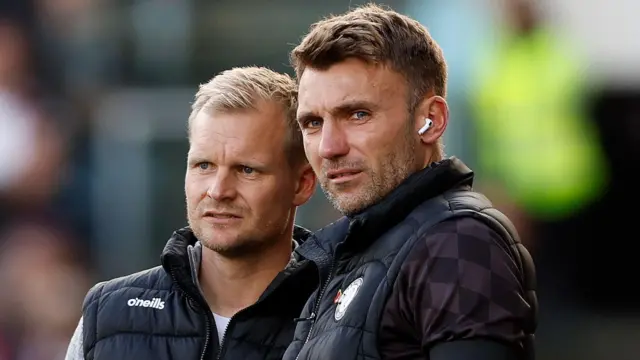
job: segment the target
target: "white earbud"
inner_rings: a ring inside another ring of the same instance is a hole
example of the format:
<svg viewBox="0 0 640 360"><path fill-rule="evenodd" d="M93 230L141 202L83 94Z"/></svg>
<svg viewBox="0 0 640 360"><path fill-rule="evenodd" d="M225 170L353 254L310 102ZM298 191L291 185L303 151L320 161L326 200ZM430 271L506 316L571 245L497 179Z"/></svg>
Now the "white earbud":
<svg viewBox="0 0 640 360"><path fill-rule="evenodd" d="M421 128L418 130L418 134L421 135L422 135L429 130L430 127L432 126L433 122L431 119L427 118L425 118L425 125Z"/></svg>

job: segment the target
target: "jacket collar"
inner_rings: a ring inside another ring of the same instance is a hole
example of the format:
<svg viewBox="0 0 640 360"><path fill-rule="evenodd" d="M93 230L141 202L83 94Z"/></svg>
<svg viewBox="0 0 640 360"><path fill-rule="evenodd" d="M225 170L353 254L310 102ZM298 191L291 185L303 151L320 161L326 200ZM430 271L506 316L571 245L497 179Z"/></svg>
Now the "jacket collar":
<svg viewBox="0 0 640 360"><path fill-rule="evenodd" d="M379 202L351 217L344 217L316 232L314 238L306 242L304 246L299 247L297 251L303 256L310 259L318 258L318 251L332 253L336 245L357 232L359 246L367 246L378 237L403 220L420 204L449 190L461 187L472 187L474 173L461 161L454 157L450 158L433 164L411 175Z"/></svg>
<svg viewBox="0 0 640 360"><path fill-rule="evenodd" d="M195 297L200 294L197 284L192 277L192 271L189 258L189 247L195 245L198 241L192 230L188 226L175 231L165 246L161 256L161 263L166 272L170 274L175 282L176 282L182 287L184 291ZM294 226L294 230L293 237L297 244L302 244L312 233L308 230L299 226Z"/></svg>

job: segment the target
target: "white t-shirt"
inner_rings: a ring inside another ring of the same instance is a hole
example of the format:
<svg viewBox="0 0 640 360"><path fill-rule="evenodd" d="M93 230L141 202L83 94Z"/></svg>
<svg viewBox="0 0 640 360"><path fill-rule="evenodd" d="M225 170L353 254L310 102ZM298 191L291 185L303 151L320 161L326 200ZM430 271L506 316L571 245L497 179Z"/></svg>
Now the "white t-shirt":
<svg viewBox="0 0 640 360"><path fill-rule="evenodd" d="M215 322L217 330L219 342L219 344L222 344L224 334L227 327L229 323L230 319L229 317L224 317L212 312Z"/></svg>

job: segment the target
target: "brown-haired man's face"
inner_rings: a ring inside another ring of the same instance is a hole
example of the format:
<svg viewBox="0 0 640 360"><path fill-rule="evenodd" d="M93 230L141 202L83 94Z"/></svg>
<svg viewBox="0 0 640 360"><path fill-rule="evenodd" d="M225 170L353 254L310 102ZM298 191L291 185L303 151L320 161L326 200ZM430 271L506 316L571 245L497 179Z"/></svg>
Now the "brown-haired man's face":
<svg viewBox="0 0 640 360"><path fill-rule="evenodd" d="M336 209L347 215L355 214L378 202L418 168L415 151L420 139L414 133L408 107L408 86L402 75L385 67L371 65L356 59L349 59L322 70L307 67L300 78L299 93L298 121L302 129L306 154L319 180L323 190Z"/></svg>
<svg viewBox="0 0 640 360"><path fill-rule="evenodd" d="M292 168L285 153L285 142L287 138L287 130L282 109L274 103L263 102L254 110L210 114L202 110L191 123L190 144L185 181L186 203L189 223L196 236L206 247L226 256L236 257L261 250L281 238L292 223L295 207L303 204L310 198L315 186L315 178L310 169L302 166Z"/></svg>

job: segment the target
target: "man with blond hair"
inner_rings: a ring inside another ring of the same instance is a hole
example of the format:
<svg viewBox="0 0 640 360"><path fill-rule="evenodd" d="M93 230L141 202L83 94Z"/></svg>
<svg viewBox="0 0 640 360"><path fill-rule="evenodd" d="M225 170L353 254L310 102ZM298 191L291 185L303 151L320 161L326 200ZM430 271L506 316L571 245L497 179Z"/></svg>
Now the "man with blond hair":
<svg viewBox="0 0 640 360"><path fill-rule="evenodd" d="M295 322L307 298L317 285L317 277L310 263L292 255L292 250L308 236L307 230L294 226L296 208L310 199L315 187L315 176L305 158L299 129L295 121L296 83L289 77L264 68L250 67L227 70L199 88L189 119L189 148L185 181L186 206L189 226L174 232L161 255L161 265L135 274L97 284L90 290L84 302L81 321L69 347L67 359L88 360L114 359L123 360L206 359L281 359L293 336Z"/></svg>
<svg viewBox="0 0 640 360"><path fill-rule="evenodd" d="M306 154L327 197L345 217L322 229L295 251L317 264L322 283L302 313L294 341L285 355L285 360L340 359L519 360L533 358L533 337L537 305L533 263L510 221L493 207L487 198L472 190L473 172L456 158L445 159L441 139L450 116L445 98L447 71L442 51L421 24L399 13L372 4L314 23L310 32L291 53L299 84L297 119L302 129Z"/></svg>

